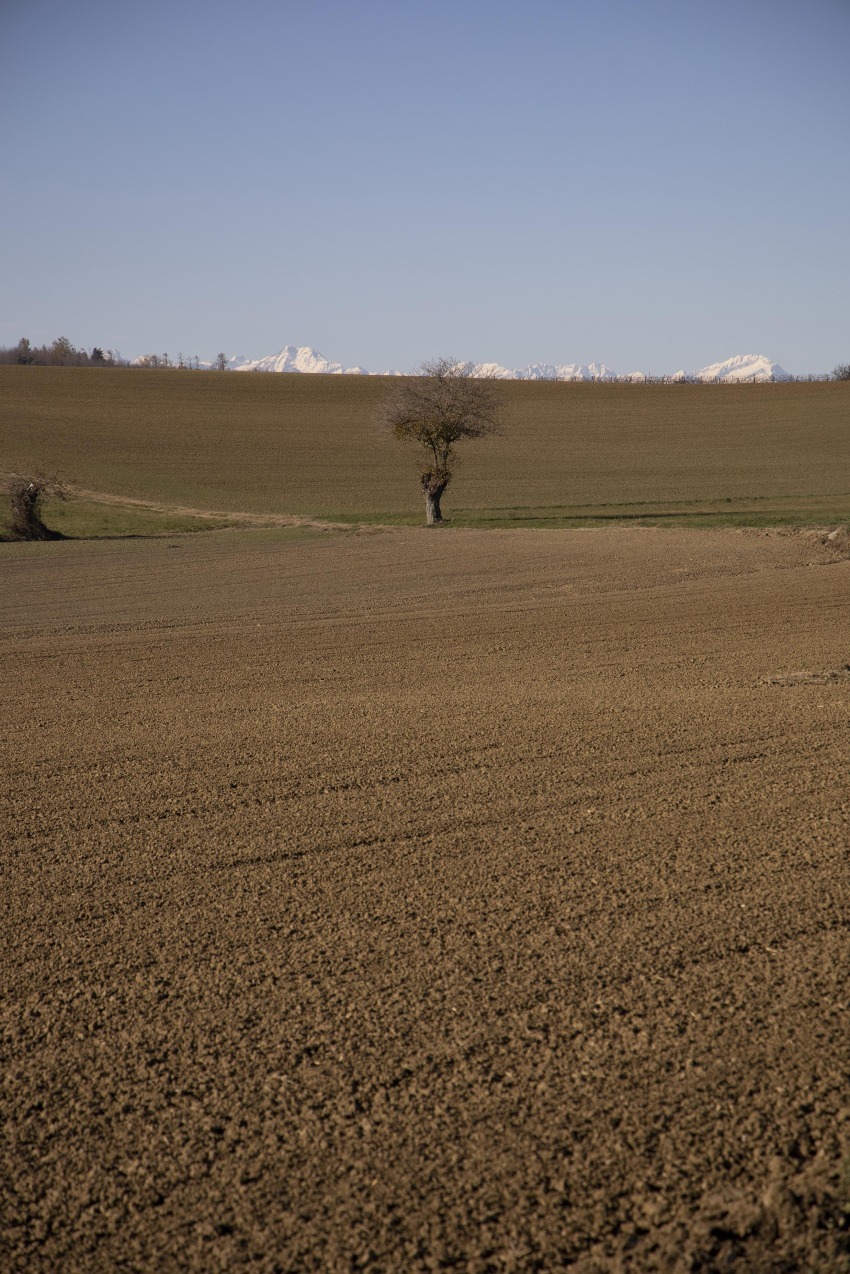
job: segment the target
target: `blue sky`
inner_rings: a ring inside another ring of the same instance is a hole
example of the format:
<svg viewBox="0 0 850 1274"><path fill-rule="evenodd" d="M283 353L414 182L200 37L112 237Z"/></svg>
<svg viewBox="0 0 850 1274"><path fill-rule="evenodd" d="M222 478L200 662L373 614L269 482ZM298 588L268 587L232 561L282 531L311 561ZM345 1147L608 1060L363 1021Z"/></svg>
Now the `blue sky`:
<svg viewBox="0 0 850 1274"><path fill-rule="evenodd" d="M112 344L129 357L147 351L263 356L288 343L311 345L346 364L406 369L441 352L507 364L602 360L620 372L698 367L736 353L765 353L792 372L822 371L850 358L850 0L524 0L301 0L176 0L129 6L110 0L0 0L0 115L4 140L0 208L0 344L66 335L77 345Z"/></svg>

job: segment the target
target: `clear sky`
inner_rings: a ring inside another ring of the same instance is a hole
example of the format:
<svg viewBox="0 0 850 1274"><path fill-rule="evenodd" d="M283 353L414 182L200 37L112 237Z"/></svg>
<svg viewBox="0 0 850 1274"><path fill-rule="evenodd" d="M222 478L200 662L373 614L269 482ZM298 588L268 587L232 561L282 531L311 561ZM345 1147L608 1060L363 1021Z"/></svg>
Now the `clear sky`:
<svg viewBox="0 0 850 1274"><path fill-rule="evenodd" d="M108 345L131 357L144 352L263 355L306 343L347 365L406 369L440 353L516 366L533 361L605 361L618 372L692 369L737 353L763 353L795 373L827 370L850 355L850 0L238 0L148 0L142 5L106 0L0 0L0 345L67 335L77 346Z"/></svg>

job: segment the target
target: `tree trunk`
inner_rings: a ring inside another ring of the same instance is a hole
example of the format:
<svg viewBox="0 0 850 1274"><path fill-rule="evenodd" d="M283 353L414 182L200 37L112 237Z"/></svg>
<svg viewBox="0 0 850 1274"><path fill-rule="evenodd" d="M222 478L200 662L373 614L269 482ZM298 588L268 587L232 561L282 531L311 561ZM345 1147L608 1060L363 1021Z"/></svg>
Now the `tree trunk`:
<svg viewBox="0 0 850 1274"><path fill-rule="evenodd" d="M421 479L421 484L425 498L426 510L426 517L428 525L435 525L443 522L440 500L450 480L450 474L443 470L423 472Z"/></svg>
<svg viewBox="0 0 850 1274"><path fill-rule="evenodd" d="M443 522L441 511L440 502L442 491L425 491L426 515L428 525L432 525L439 524Z"/></svg>

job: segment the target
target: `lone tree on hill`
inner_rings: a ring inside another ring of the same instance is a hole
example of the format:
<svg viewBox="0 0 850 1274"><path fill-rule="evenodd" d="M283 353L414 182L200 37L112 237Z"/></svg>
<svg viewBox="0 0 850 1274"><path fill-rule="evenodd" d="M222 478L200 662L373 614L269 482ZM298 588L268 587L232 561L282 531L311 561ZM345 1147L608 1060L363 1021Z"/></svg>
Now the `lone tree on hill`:
<svg viewBox="0 0 850 1274"><path fill-rule="evenodd" d="M456 459L455 446L460 440L478 438L498 432L499 405L492 388L486 381L473 376L469 367L448 356L420 364L420 375L403 380L392 392L384 407L383 418L395 439L414 442L424 449L428 464L419 477L425 500L427 523L431 525L442 523L441 499L451 479Z"/></svg>
<svg viewBox="0 0 850 1274"><path fill-rule="evenodd" d="M10 531L13 538L20 540L51 540L64 538L63 534L46 527L41 518L41 500L53 498L63 500L68 499L69 486L55 478L39 475L29 476L15 473L5 476L0 482L0 491L8 497L10 504Z"/></svg>

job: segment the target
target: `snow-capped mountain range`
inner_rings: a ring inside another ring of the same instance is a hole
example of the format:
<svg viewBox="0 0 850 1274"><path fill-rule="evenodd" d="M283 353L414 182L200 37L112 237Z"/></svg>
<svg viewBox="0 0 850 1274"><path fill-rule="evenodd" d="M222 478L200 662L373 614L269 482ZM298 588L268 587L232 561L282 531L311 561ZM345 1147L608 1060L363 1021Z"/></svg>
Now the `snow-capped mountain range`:
<svg viewBox="0 0 850 1274"><path fill-rule="evenodd" d="M648 379L661 379L672 382L693 381L711 382L716 381L755 382L790 380L789 373L763 355L735 355L692 372L682 370L657 378L638 371L620 375L603 363L565 364L537 363L514 369L507 368L497 363L466 363L471 375L478 377L511 380L606 381L642 382ZM347 368L340 363L330 361L312 347L287 345L279 353L255 361L240 355L232 356L227 364L234 371L280 372L308 374L360 375L378 374L404 375L398 371L371 373L358 366Z"/></svg>

